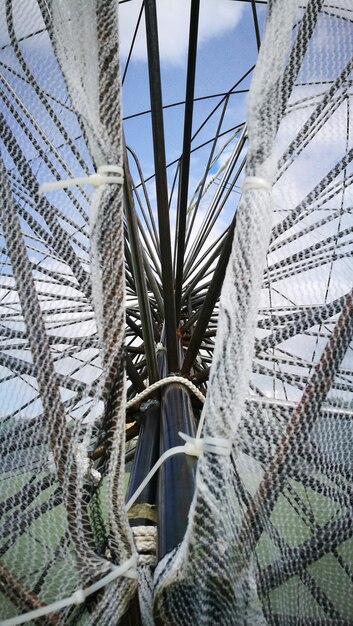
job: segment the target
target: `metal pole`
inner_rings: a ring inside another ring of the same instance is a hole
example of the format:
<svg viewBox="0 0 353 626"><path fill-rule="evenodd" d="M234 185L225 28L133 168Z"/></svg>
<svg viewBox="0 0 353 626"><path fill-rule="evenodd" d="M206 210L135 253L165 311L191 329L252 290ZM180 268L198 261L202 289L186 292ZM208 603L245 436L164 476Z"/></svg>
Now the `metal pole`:
<svg viewBox="0 0 353 626"><path fill-rule="evenodd" d="M188 60L185 105L183 148L180 170L179 187L177 211L178 219L177 242L177 255L175 289L175 295L177 324L180 318L181 299L182 291L184 260L186 226L187 206L189 182L190 160L190 152L192 128L195 77L197 50L197 45L199 14L199 0L192 0L191 7L189 37Z"/></svg>
<svg viewBox="0 0 353 626"><path fill-rule="evenodd" d="M143 258L139 240L137 218L134 205L131 188L131 180L126 150L124 150L124 162L125 180L124 189L125 209L131 254L132 263L137 295L141 314L141 323L149 378L150 382L155 382L158 378L157 366L152 318L147 289L144 268Z"/></svg>
<svg viewBox="0 0 353 626"><path fill-rule="evenodd" d="M236 221L236 216L234 216L226 237L224 241L224 246L216 267L209 287L199 316L187 350L182 368L182 372L185 376L189 373L198 352L215 305L220 294L226 269L231 252L234 232Z"/></svg>
<svg viewBox="0 0 353 626"><path fill-rule="evenodd" d="M165 327L168 367L170 372L175 372L178 368L177 346L176 339L176 320L172 263L167 179L164 132L161 83L159 50L156 7L155 0L145 0L146 33L148 57L151 110L154 155L159 235L161 250L162 282L165 312Z"/></svg>

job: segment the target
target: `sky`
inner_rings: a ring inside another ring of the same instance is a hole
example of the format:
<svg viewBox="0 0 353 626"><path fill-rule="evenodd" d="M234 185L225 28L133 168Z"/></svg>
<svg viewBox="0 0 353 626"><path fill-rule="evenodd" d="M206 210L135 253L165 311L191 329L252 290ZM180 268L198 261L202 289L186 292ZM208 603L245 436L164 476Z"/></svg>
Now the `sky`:
<svg viewBox="0 0 353 626"><path fill-rule="evenodd" d="M250 4L246 2L233 2L229 0L205 0L200 3L200 13L195 88L195 98L227 92L255 63L258 54ZM168 2L157 1L159 32L163 104L168 105L185 99L190 2L172 0ZM123 114L125 118L150 108L145 26L142 18L123 88ZM148 115L125 120L124 129L127 143L138 155L146 178L154 172L151 120ZM166 162L170 163L179 158L182 152L184 104L164 111L164 121L166 152ZM120 24L122 63L123 72L141 5L140 0L132 0L120 6ZM244 122L246 115L246 93L231 95L222 126L222 132ZM204 173L211 146L210 144L192 153L189 183L189 200ZM194 102L193 131L195 133L221 97ZM228 208L217 222L209 240L217 238L228 224L234 212L240 195L233 192ZM221 107L194 139L192 147L197 147L214 136L220 117ZM258 5L258 15L261 31L265 20L266 6ZM171 190L176 166L168 167L168 182ZM249 87L252 73L237 88L246 91ZM151 200L155 198L154 180L147 185ZM175 196L171 206L171 221L173 226L175 218ZM224 154L212 168L214 174L224 161ZM219 149L229 137L227 133L218 143ZM234 140L225 153L229 156L235 144ZM137 181L137 173L131 161L132 172ZM195 225L200 226L202 210ZM210 191L216 192L216 182Z"/></svg>
<svg viewBox="0 0 353 626"><path fill-rule="evenodd" d="M196 74L195 97L203 97L226 92L252 67L258 55L250 3L227 0L202 0ZM274 195L279 215L298 203L325 171L340 159L346 148L344 136L334 141L336 127L341 128L347 117L347 102L327 119L324 131L317 137L283 176ZM144 25L142 20L123 88L123 103L124 129L127 143L138 155L144 176L148 178L154 172L150 113L135 118L130 117L150 108ZM157 0L159 24L163 102L166 106L184 100L185 92L189 2L185 0ZM62 104L52 102L53 109L59 114L71 136L76 137L80 132L75 116L66 109L67 96L64 83L52 58L44 32L20 43L22 51L31 61L32 70L43 88L63 100ZM44 108L33 98L27 85L2 66L3 76L14 85L21 99L55 146L61 145L59 154L75 172L81 173ZM285 292L285 296L273 295L273 302L286 306L294 290L297 300L306 304L311 302L314 295L321 302L328 275L318 267L309 273L310 290L306 278L278 281L278 286ZM277 139L279 154L305 121L316 101L302 107L299 99L320 91L321 87L304 85L296 89L291 112L280 129ZM331 80L345 59L334 56L330 37L338 35L323 24L316 47L320 52L321 63L314 64L315 79ZM182 146L184 104L166 110L164 116L167 164L179 158ZM121 59L123 72L141 2L136 0L120 4ZM9 114L4 112L29 159L40 183L53 176ZM222 126L224 132L245 121L246 115L246 93L236 93L230 97ZM21 17L21 2L17 3L15 24L18 36L25 36L42 28L40 17L31 7L35 0L26 3L24 22ZM208 239L209 245L222 233L236 210L240 195L240 179L230 195L224 210L217 220ZM189 192L191 198L204 171L210 150L209 144L192 153ZM328 294L329 299L348 289L352 262L347 258L335 264L340 279L333 280ZM220 99L219 95L214 98L195 101L193 131L197 130ZM51 199L54 205L81 227L83 218L74 210L66 194L61 193ZM4 16L0 16L0 46L7 46L1 50L1 61L19 70L18 64L8 44L8 38L4 30ZM192 145L193 149L213 137L220 117L220 108L198 134ZM303 239L297 239L282 249L274 251L270 259L273 263L303 247ZM218 190L218 180L213 180L203 202L195 225L196 232L212 196ZM225 163L237 140L236 136L213 165L209 178ZM88 255L78 247L88 242L84 235L76 233L75 248L87 262ZM306 238L318 241L333 232L328 225ZM153 179L147 183L149 196L155 212L155 188ZM72 192L80 201L84 211L88 212L89 202L83 201L81 192L76 189ZM81 137L74 141L92 168ZM258 13L261 32L264 24L265 7L259 4ZM304 81L310 78L312 69L310 62L299 77ZM176 165L168 167L168 182L171 190ZM247 91L251 80L251 71L238 87ZM170 211L173 235L175 215L175 196ZM347 214L339 227L349 227L352 219ZM229 139L228 132L218 142L217 151ZM308 355L312 351L307 340L301 351ZM135 182L140 182L132 159L131 167ZM350 25L346 24L340 32L348 37ZM42 267L50 268L51 260L43 258ZM351 203L352 195L346 190L345 203ZM315 213L303 223L308 224L319 215ZM40 254L31 250L31 258L37 260ZM343 52L348 55L351 51L348 44ZM353 133L349 127L349 146ZM62 176L66 173L58 167ZM335 197L330 206L338 201Z"/></svg>
<svg viewBox="0 0 353 626"><path fill-rule="evenodd" d="M201 4L196 75L195 97L200 97L225 92L250 68L257 58L257 50L253 27L251 10L248 3L240 3L227 0L207 0ZM157 3L158 14L162 79L163 104L185 100L186 60L188 37L188 15L190 3L186 0ZM123 103L123 114L127 116L149 108L149 98L144 25L141 23L136 42L136 54L133 54L124 84ZM167 162L180 156L182 141L183 106L166 111L165 124ZM121 6L120 23L122 58L126 57L132 37L132 31L140 6L140 0L133 0ZM127 142L133 143L140 140L139 152L147 170L153 171L151 153L142 151L141 132L150 135L150 120L148 115L138 120L126 120L125 127ZM231 105L226 115L229 126L245 120L245 99L243 95L232 96ZM218 100L214 99L195 103L193 127L194 131ZM198 144L210 137L217 121L211 120L197 139ZM259 8L259 18L262 22L265 14L264 7ZM246 88L250 85L248 79L241 87ZM144 144L150 148L150 140Z"/></svg>
<svg viewBox="0 0 353 626"><path fill-rule="evenodd" d="M256 60L257 52L250 5L229 0L202 0L201 5L195 95L201 97L226 92ZM63 104L50 100L53 110L59 115L71 137L79 137L80 131L74 116L65 107L67 100L65 86L53 57L35 0L29 0L24 7L22 2L13 2L16 37L25 37L20 46L37 81L46 91L59 99ZM189 1L169 0L157 3L159 24L163 101L165 105L184 100L185 92ZM148 70L146 60L146 46L142 21L125 80L123 94L123 113L125 117L149 108ZM16 91L22 102L54 146L60 146L58 153L75 173L80 171L45 108L33 95L28 85L3 65L2 76ZM150 119L148 115L126 120L124 126L127 142L137 153L145 176L154 172ZM184 106L180 105L165 111L166 162L174 160L180 156L182 141ZM8 386L0 386L1 410L4 416L11 407L24 405L37 395L36 388L31 377L21 377L11 388L17 392L8 395ZM52 179L52 174L39 155L38 149L31 144L5 107L4 114L40 182ZM120 5L121 58L123 72L141 0L131 0ZM56 331L52 328L56 316L48 315L54 303L46 303L47 322L52 334L70 335L74 327L76 335L92 332L92 315L85 318L83 309L77 316L85 321L69 325L74 313L60 314L61 318L67 318L69 324ZM23 221L23 226L31 260L46 269L56 268L70 278L67 269L46 255L45 248L30 238L33 234ZM226 130L245 120L245 94L232 95L226 112L222 130ZM9 44L5 15L0 14L0 32L1 62L21 74L21 69ZM189 196L191 197L202 174L211 148L207 146L192 155ZM53 205L80 227L83 223L82 216L75 212L66 194L60 192L49 199ZM194 131L198 128L220 97L194 103ZM219 118L218 112L197 136L193 145L197 146L213 137ZM228 217L218 220L209 241L223 231L235 209L240 194L233 194ZM3 291L4 302L14 310L13 320L7 323L14 328L24 327L16 321L16 293ZM79 363L73 359L57 358L56 371L63 373L77 369ZM81 367L80 371L72 376L88 381L97 374L95 367ZM86 245L87 239L78 232L73 246L82 259L89 258L79 244ZM37 400L24 408L20 415L32 415L41 410ZM10 352L15 357L31 361L29 352L18 347ZM44 282L39 283L39 289L55 294L59 288L56 284L49 286ZM76 138L75 143L88 164L89 159L82 140ZM74 285L66 288L69 306L77 295ZM83 201L80 190L72 190L84 210L88 212L88 203ZM148 184L150 199L154 204L155 195L154 180ZM16 176L16 168L5 151L6 163ZM47 150L33 124L31 129L43 149ZM214 173L226 158L223 154L213 168ZM13 283L10 276L2 279L3 286ZM67 176L56 159L55 164L63 177ZM245 89L249 88L250 76L240 86ZM265 11L260 7L259 18L262 24ZM200 216L196 221L196 230L200 223L203 211L201 206ZM8 85L2 85L6 94L11 96ZM170 168L169 185L176 169ZM171 207L172 232L175 209ZM211 193L217 191L217 184L211 184ZM4 265L2 271L9 274L9 267ZM2 375L6 376L8 372L6 368L1 368ZM80 358L84 360L88 356L82 351ZM218 146L229 138L227 133ZM73 394L65 392L63 397L68 398ZM74 226L64 225L71 232ZM39 224L45 225L38 215ZM33 32L38 34L27 39ZM137 170L132 166L134 176ZM86 190L90 196L92 190Z"/></svg>

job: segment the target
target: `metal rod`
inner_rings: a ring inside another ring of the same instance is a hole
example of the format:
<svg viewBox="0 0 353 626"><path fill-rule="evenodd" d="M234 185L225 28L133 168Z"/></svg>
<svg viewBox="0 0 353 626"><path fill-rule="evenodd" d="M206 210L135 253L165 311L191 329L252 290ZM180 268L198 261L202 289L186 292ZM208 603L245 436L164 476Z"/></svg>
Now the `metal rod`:
<svg viewBox="0 0 353 626"><path fill-rule="evenodd" d="M132 147L127 146L127 150L131 155L135 162L135 163L141 183L146 204L153 231L154 237L154 242L156 250L160 253L160 246L156 226L152 209L144 179L142 170L141 165L137 156L135 152L130 148ZM134 188L134 192L137 198L137 190L135 185Z"/></svg>
<svg viewBox="0 0 353 626"><path fill-rule="evenodd" d="M224 105L222 109L215 136L214 136L209 156L202 181L201 182L198 195L197 200L193 209L192 213L192 217L188 225L186 238L186 242L185 247L188 244L194 224L196 216L200 203L203 193L209 171L211 167L212 161L220 134L225 114L229 100L228 95L225 100Z"/></svg>
<svg viewBox="0 0 353 626"><path fill-rule="evenodd" d="M225 231L220 238L221 240L215 248L213 244L213 249L212 253L208 256L207 260L189 284L188 284L184 294L183 295L182 301L188 298L188 296L192 294L194 289L197 285L201 279L203 279L207 271L212 264L219 255L222 249L224 241L223 241L227 231ZM204 257L200 260L200 264L204 258Z"/></svg>
<svg viewBox="0 0 353 626"><path fill-rule="evenodd" d="M165 329L167 354L169 371L174 373L178 368L176 333L176 320L173 279L171 245L166 165L164 131L159 51L157 21L156 6L155 0L145 0L146 33L147 43L152 125L155 169L156 190L161 258L162 279L165 314Z"/></svg>
<svg viewBox="0 0 353 626"><path fill-rule="evenodd" d="M131 44L126 62L122 79L122 85L124 85L124 83L129 65L135 42L139 28L143 12L144 2L143 0L142 1L141 6L138 18L136 24Z"/></svg>
<svg viewBox="0 0 353 626"><path fill-rule="evenodd" d="M224 241L224 246L216 267L208 290L199 316L187 350L182 368L182 372L185 376L189 373L204 337L205 332L214 309L214 307L220 294L226 269L231 252L234 232L236 221L236 215L234 217Z"/></svg>
<svg viewBox="0 0 353 626"><path fill-rule="evenodd" d="M183 149L180 167L179 188L177 210L178 219L177 242L177 257L176 268L175 291L176 322L178 323L180 318L181 296L182 292L185 240L186 228L187 206L189 183L190 161L190 152L192 128L196 63L199 14L199 0L192 0L191 5L189 36L188 59L186 88L183 145Z"/></svg>
<svg viewBox="0 0 353 626"><path fill-rule="evenodd" d="M259 51L261 43L260 33L259 28L257 13L256 4L255 0L251 0L252 9L253 17L255 32L257 47L258 51Z"/></svg>
<svg viewBox="0 0 353 626"><path fill-rule="evenodd" d="M125 182L124 187L125 209L131 254L131 259L132 263L137 295L141 316L141 323L145 349L146 359L149 377L150 382L155 382L158 378L156 355L154 341L154 335L152 318L147 289L142 252L140 245L137 220L132 193L131 184L131 179L126 151L124 149L124 162Z"/></svg>
<svg viewBox="0 0 353 626"><path fill-rule="evenodd" d="M126 368L128 376L132 384L133 384L137 391L141 392L145 389L145 385L132 360L129 353L126 351L125 355L126 363Z"/></svg>

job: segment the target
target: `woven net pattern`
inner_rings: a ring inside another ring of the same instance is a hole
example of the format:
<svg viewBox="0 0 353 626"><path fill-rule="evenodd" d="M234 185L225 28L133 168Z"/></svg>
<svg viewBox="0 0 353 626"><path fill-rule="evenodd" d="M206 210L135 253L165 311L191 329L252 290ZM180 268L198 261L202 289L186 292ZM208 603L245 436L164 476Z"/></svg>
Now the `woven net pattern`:
<svg viewBox="0 0 353 626"><path fill-rule="evenodd" d="M189 204L187 224L197 223L196 212L201 200L210 206L198 235L187 234L189 248L185 260L182 325L178 329L178 359L196 383L204 384L206 366L213 356L203 414L203 436L232 443L230 457L206 449L197 462L196 486L184 539L158 562L163 525L156 504L138 500L130 517L131 533L125 508L125 439L145 432L167 404L169 391L190 416L195 385L168 376L162 274L163 258L156 259L160 247L146 190L142 184L152 231L142 234L143 200L134 215L131 183L122 134L117 0L0 0L0 180L1 271L0 284L0 620L6 620L55 605L32 623L104 626L134 621L134 613L123 619L133 597L136 619L144 624L247 626L349 626L353 615L352 425L353 411L352 117L350 107L353 72L353 12L351 0L269 0L265 31L248 99L247 125L235 125L222 150L214 143L204 176ZM242 173L245 143L248 147L244 191L237 209L233 244L220 301L215 300L209 328L189 368L184 365L194 338L193 329L207 290L207 282L226 237L204 252L205 240ZM103 166L123 167L128 183L107 182L93 190L86 177ZM39 184L82 176L87 182L39 194ZM117 576L86 597L85 590L115 571ZM205 395L200 391L192 404L197 416ZM129 350L124 358L125 322L129 327ZM136 286L138 282L145 315L143 326ZM115 570L135 559L139 569ZM179 455L177 469L191 460ZM126 391L125 359L131 385ZM125 431L125 413L134 426ZM71 602L54 607L77 592ZM188 476L193 485L193 458ZM222 181L214 196L212 185ZM214 171L220 154L223 163Z"/></svg>
<svg viewBox="0 0 353 626"><path fill-rule="evenodd" d="M351 3L314 0L303 2L270 2L265 34L249 96L247 182L238 210L232 252L222 291L217 335L205 409L205 435L229 438L234 447L230 458L207 453L199 460L195 494L186 535L180 546L160 562L155 573L155 612L169 624L184 624L349 624L353 614L351 474L352 410L352 260L347 252L352 242L351 187L352 140L349 107L351 89L353 44Z"/></svg>
<svg viewBox="0 0 353 626"><path fill-rule="evenodd" d="M120 92L116 3L114 2L2 2L0 11L4 42L1 52L1 249L3 269L1 280L1 424L0 428L1 486L1 564L0 568L1 618L7 618L51 604L95 583L133 555L133 544L124 508L125 378L122 362L125 319L124 294L125 287L122 212L123 185L105 184L93 191L90 185L38 194L39 183L88 175L102 165L122 166ZM118 622L133 594L137 582L122 575L78 606L73 605L42 618L42 622L61 624L74 623L111 624L112 614ZM95 445L106 450L93 469L89 456Z"/></svg>

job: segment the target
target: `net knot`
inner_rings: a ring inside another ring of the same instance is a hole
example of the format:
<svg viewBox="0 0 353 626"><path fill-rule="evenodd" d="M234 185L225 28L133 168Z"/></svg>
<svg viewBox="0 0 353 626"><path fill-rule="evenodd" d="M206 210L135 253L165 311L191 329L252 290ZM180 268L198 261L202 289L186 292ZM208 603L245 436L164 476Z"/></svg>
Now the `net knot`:
<svg viewBox="0 0 353 626"><path fill-rule="evenodd" d="M270 182L263 178L259 177L256 177L250 176L245 178L242 187L243 192L248 189L254 189L252 190L261 189L266 190L270 192L272 190L272 186Z"/></svg>
<svg viewBox="0 0 353 626"><path fill-rule="evenodd" d="M123 168L117 165L103 165L98 167L97 171L86 176L69 178L70 179L60 180L44 183L39 188L39 194L42 194L47 191L52 191L60 189L64 189L73 186L88 184L92 185L93 187L97 187L107 183L108 184L123 184L124 181Z"/></svg>
<svg viewBox="0 0 353 626"><path fill-rule="evenodd" d="M204 452L208 452L214 454L222 456L230 456L232 447L231 442L225 438L219 437L213 437L207 436L203 438L195 438L179 431L179 436L186 442L184 446L185 454L192 456L200 457Z"/></svg>

